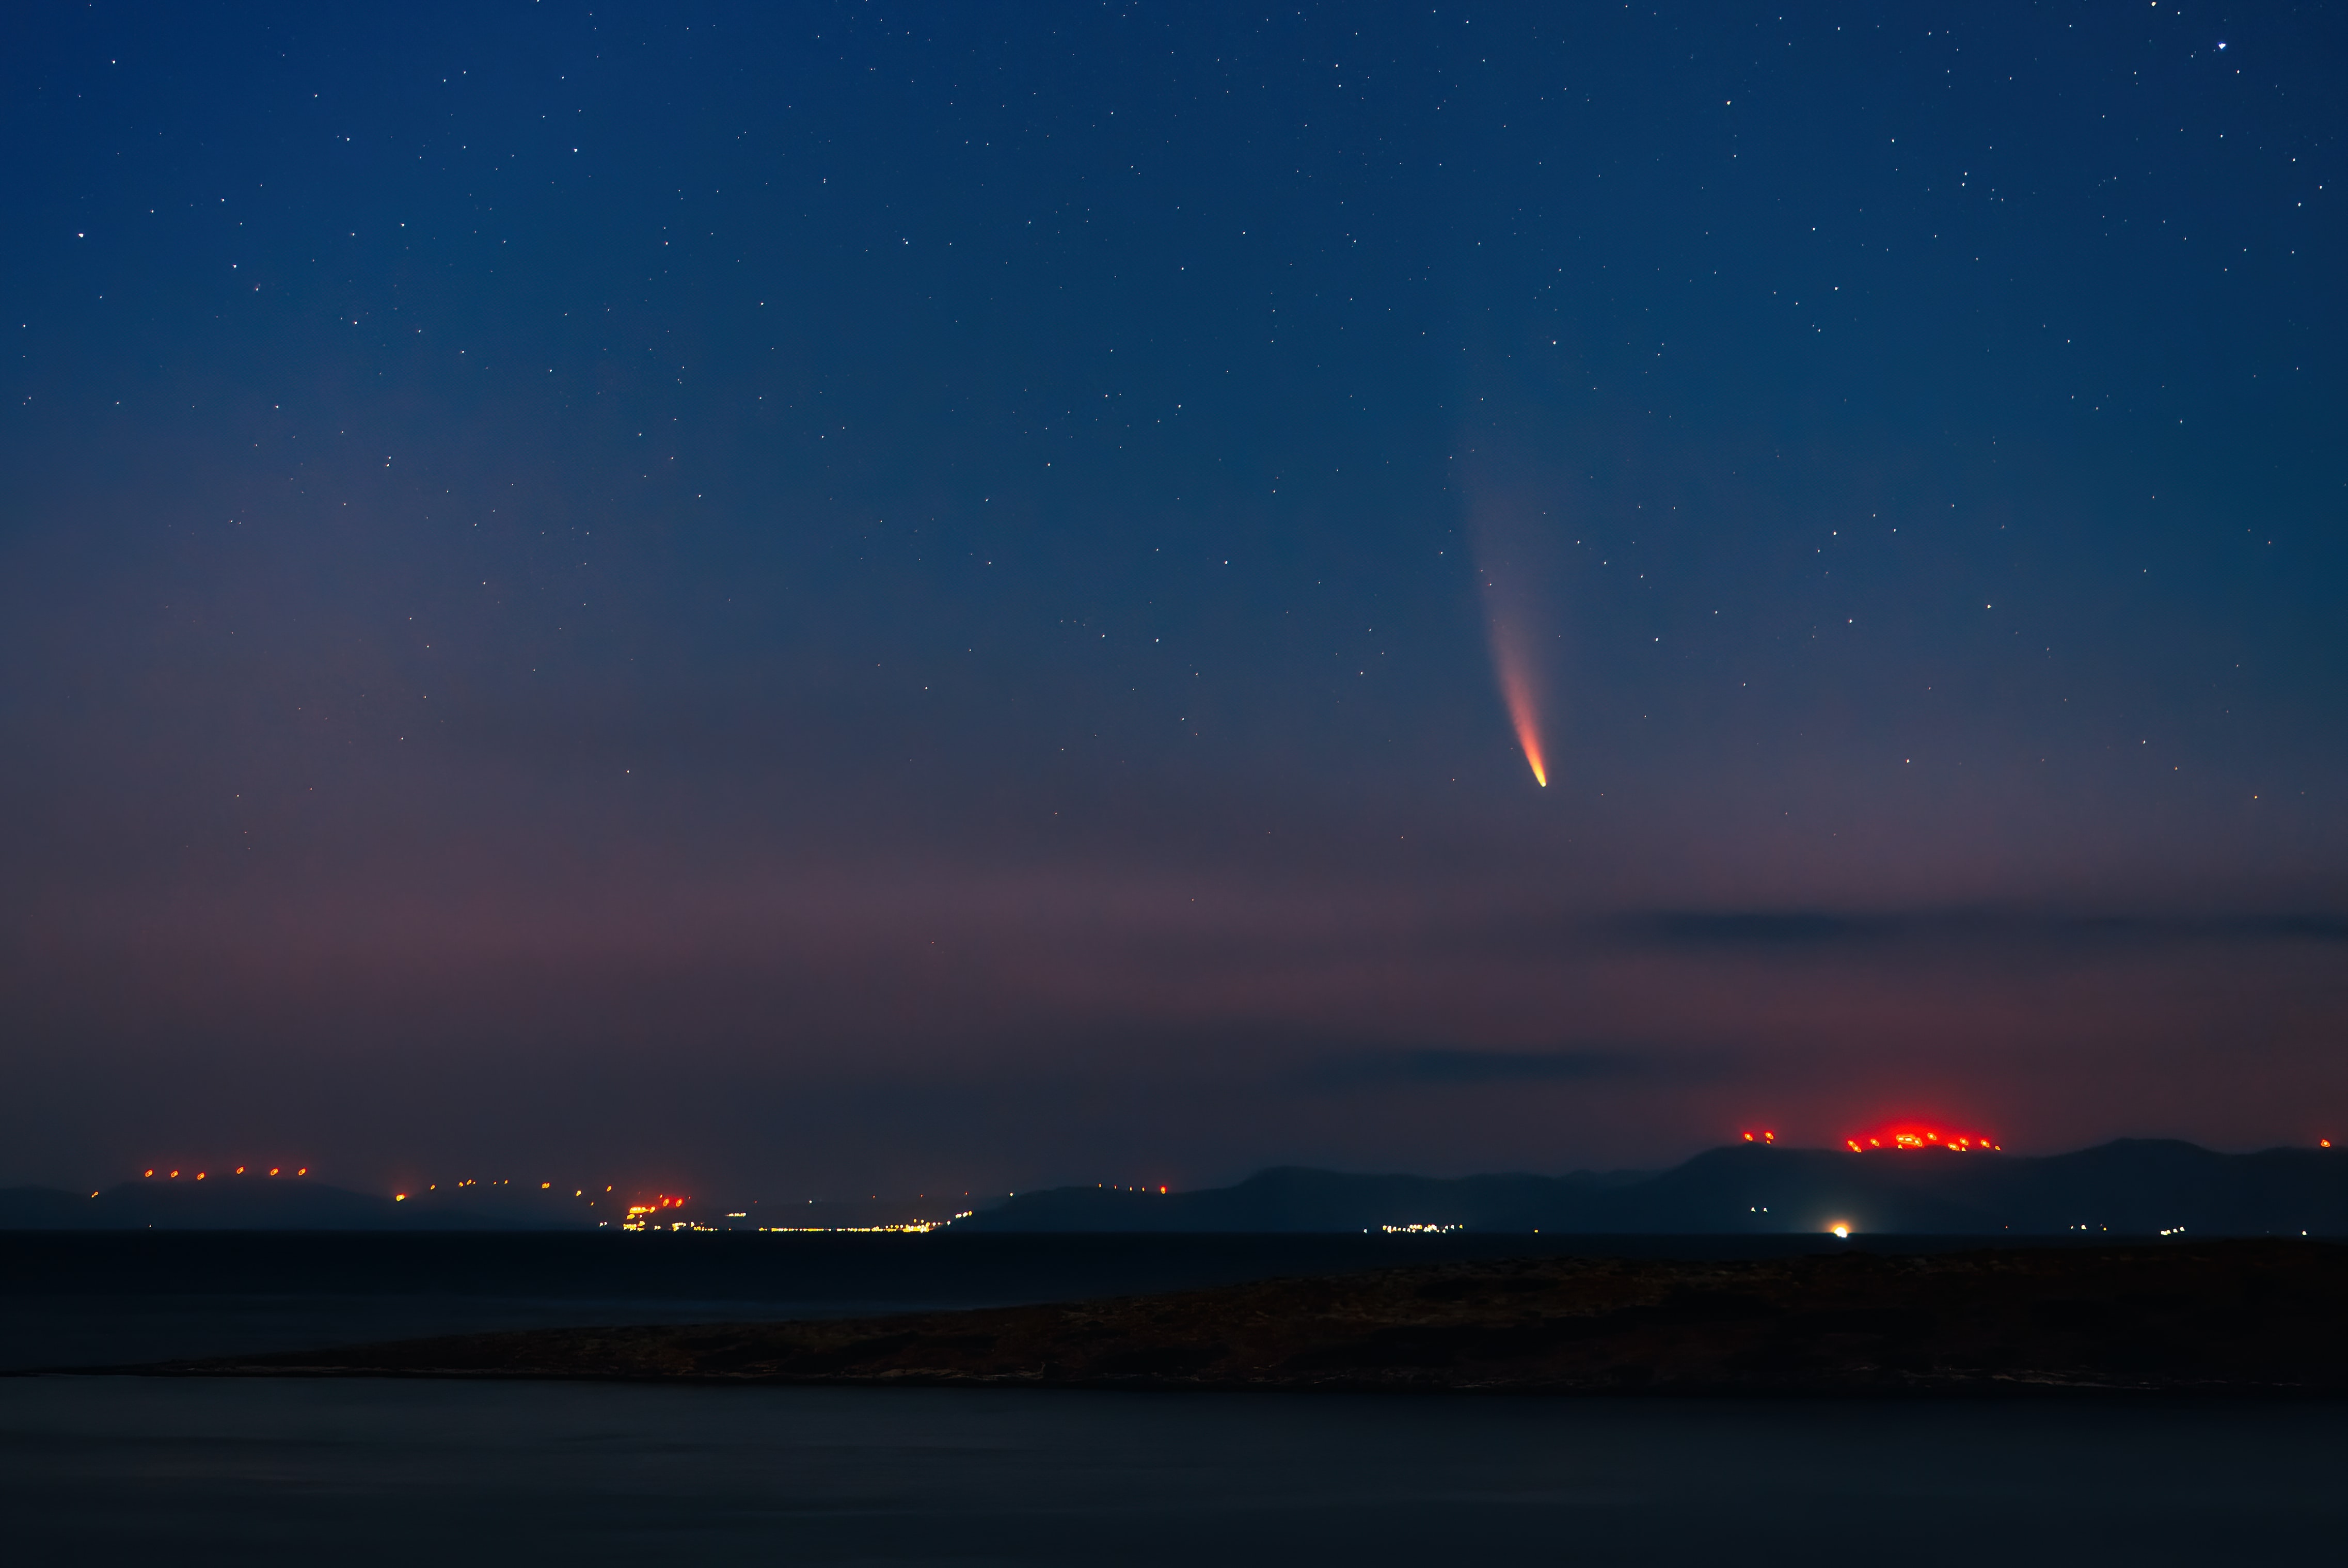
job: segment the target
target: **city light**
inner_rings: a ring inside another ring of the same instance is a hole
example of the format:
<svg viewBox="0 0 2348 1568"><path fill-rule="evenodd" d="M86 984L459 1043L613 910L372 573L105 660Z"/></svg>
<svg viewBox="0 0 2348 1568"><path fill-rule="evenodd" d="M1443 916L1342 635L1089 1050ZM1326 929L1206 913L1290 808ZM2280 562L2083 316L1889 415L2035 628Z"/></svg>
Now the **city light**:
<svg viewBox="0 0 2348 1568"><path fill-rule="evenodd" d="M653 1202L629 1205L622 1226L623 1230L642 1231L652 1227L652 1216L665 1211L680 1209L690 1201L689 1196L657 1195ZM673 1229L689 1228L685 1222L677 1222L665 1228Z"/></svg>
<svg viewBox="0 0 2348 1568"><path fill-rule="evenodd" d="M917 1220L910 1222L863 1226L775 1226L756 1228L762 1233L820 1233L832 1234L928 1233L947 1228L953 1223L953 1220ZM713 1227L681 1223L669 1228L677 1229L707 1230ZM955 1218L969 1217L965 1213Z"/></svg>

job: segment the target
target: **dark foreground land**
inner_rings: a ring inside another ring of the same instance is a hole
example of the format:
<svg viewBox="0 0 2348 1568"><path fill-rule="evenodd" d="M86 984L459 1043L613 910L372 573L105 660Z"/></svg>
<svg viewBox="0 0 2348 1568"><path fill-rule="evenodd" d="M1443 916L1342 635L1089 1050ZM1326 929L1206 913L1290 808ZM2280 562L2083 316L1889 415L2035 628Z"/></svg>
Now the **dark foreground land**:
<svg viewBox="0 0 2348 1568"><path fill-rule="evenodd" d="M830 1320L550 1330L412 1340L324 1352L168 1364L140 1370L216 1376L354 1376L608 1379L716 1383L956 1384L989 1386L1715 1394L1976 1393L2053 1389L2230 1394L2348 1394L2348 1247L2316 1242L2240 1241L2068 1250L2009 1249L1892 1257L1864 1253L1739 1262L1572 1257L1482 1260L1060 1305Z"/></svg>

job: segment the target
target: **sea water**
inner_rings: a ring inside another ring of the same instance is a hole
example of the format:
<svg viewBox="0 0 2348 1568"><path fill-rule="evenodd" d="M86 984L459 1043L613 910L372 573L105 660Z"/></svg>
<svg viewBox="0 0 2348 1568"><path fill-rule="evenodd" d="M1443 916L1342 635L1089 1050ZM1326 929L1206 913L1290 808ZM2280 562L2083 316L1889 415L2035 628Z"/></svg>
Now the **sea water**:
<svg viewBox="0 0 2348 1568"><path fill-rule="evenodd" d="M1252 1564L1715 1563L2303 1563L2348 1558L2348 1405L2060 1399L1807 1401L1179 1393L0 1376L0 1565L272 1563ZM1679 1253L1726 1246L1687 1238L444 1236L154 1234L0 1236L0 1369L102 1366L491 1328L792 1316L1062 1299L1528 1250Z"/></svg>
<svg viewBox="0 0 2348 1568"><path fill-rule="evenodd" d="M2340 1562L2348 1530L2348 1436L2337 1404L2171 1402L1639 1399L679 1386L344 1379L266 1380L50 1376L0 1378L0 1526L12 1563L1137 1564L2202 1563Z"/></svg>

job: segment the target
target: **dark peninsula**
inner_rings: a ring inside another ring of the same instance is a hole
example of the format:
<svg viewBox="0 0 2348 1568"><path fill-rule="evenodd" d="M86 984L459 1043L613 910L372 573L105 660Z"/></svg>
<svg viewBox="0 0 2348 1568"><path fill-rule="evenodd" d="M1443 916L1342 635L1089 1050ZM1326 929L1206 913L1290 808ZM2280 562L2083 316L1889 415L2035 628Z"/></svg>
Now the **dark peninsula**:
<svg viewBox="0 0 2348 1568"><path fill-rule="evenodd" d="M1777 1395L2074 1391L2338 1396L2348 1387L2348 1247L2321 1242L2250 1241L2019 1248L1889 1256L1866 1251L1760 1261L1684 1261L1565 1256L1469 1262L1078 1303L855 1319L557 1330L460 1336L137 1369L185 1375L575 1378L699 1382Z"/></svg>

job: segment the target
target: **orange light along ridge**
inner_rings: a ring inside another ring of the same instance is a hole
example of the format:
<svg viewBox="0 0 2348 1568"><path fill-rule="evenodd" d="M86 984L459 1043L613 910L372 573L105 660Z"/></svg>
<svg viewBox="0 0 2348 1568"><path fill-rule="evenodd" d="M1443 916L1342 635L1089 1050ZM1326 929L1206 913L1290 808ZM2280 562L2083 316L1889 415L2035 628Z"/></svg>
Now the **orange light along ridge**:
<svg viewBox="0 0 2348 1568"><path fill-rule="evenodd" d="M1847 1149L1857 1153L1888 1149L1911 1150L1937 1149L1952 1152L2001 1151L2003 1147L1986 1133L1961 1133L1925 1124L1899 1123L1845 1139Z"/></svg>

